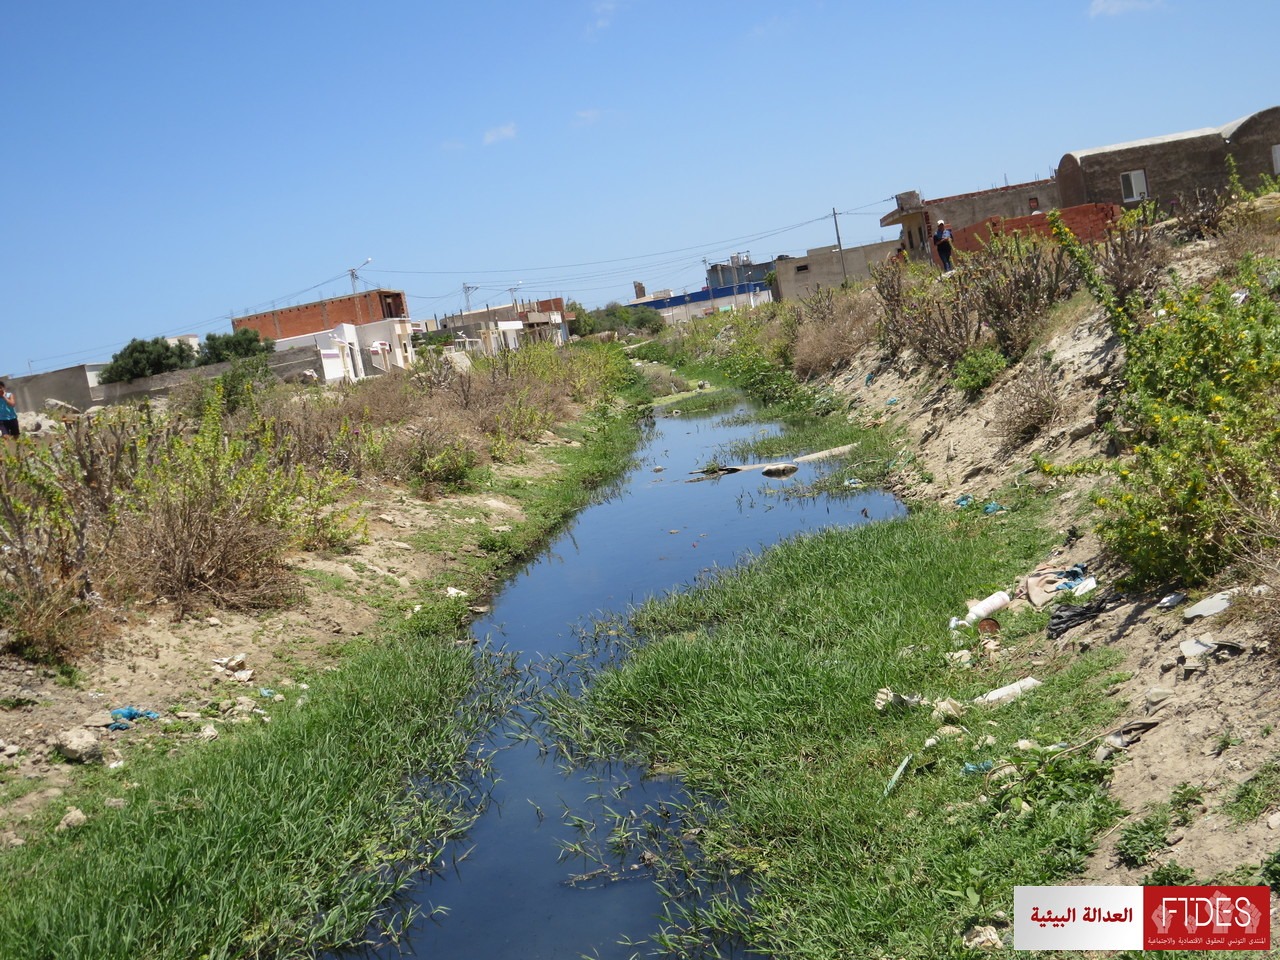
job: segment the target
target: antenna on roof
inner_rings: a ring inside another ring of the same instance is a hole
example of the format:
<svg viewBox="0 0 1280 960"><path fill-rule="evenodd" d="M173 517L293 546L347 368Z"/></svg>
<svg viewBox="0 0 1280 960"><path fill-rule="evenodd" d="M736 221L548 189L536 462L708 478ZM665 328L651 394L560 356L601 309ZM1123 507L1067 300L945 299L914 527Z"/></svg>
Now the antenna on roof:
<svg viewBox="0 0 1280 960"><path fill-rule="evenodd" d="M353 295L357 293L357 271L362 268L370 262L372 262L372 258L367 258L364 262L356 267L351 268L347 271L350 275Z"/></svg>

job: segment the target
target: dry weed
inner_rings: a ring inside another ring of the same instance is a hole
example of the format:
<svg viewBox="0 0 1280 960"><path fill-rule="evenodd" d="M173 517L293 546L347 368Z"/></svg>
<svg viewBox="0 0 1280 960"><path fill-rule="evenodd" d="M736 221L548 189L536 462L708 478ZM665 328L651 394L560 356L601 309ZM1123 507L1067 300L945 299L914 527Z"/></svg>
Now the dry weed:
<svg viewBox="0 0 1280 960"><path fill-rule="evenodd" d="M876 340L880 318L879 304L871 290L839 291L826 290L821 301L815 303L816 297L806 302L806 309L796 331L793 349L792 366L794 372L801 380L823 375L847 366L865 347Z"/></svg>
<svg viewBox="0 0 1280 960"><path fill-rule="evenodd" d="M1042 358L1023 362L1011 375L1001 395L1001 410L993 425L1002 451L1008 452L1035 438L1059 418L1062 400L1058 373L1048 361Z"/></svg>

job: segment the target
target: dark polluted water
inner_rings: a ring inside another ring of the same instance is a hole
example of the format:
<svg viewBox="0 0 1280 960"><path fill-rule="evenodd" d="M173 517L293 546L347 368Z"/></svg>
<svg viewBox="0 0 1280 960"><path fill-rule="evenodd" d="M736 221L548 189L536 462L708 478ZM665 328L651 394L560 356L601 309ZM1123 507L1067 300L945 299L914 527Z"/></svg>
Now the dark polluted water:
<svg viewBox="0 0 1280 960"><path fill-rule="evenodd" d="M569 770L563 760L514 735L522 718L494 734L496 742L511 743L495 758L496 775L487 810L445 859L454 861L438 874L418 881L405 898L420 911L398 944L334 956L462 958L480 960L570 960L581 957L617 960L652 955L664 897L633 850L601 864L563 856L566 847L589 837L604 847L613 812L627 815L680 796L678 782L643 777L644 771L618 763ZM514 575L495 598L491 614L473 624L472 635L515 650L526 667L576 654L590 622L691 583L706 570L728 567L791 535L836 526L851 526L900 515L904 510L890 494L870 490L845 498L787 498L787 489L816 478L822 464L803 464L793 477L773 480L751 470L690 484L690 474L713 459L726 462L721 446L778 428L734 422L731 414L660 418L638 453L637 462L609 497L584 509L538 558Z"/></svg>

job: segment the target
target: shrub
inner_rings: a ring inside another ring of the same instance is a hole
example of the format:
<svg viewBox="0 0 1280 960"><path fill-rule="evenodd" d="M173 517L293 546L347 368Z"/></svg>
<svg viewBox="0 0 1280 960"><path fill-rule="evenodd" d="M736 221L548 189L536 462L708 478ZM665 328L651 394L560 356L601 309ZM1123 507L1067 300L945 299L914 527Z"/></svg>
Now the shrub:
<svg viewBox="0 0 1280 960"><path fill-rule="evenodd" d="M1179 238L1185 241L1203 240L1219 236L1224 228L1231 199L1226 192L1197 188L1191 196L1180 196L1174 210L1175 229Z"/></svg>
<svg viewBox="0 0 1280 960"><path fill-rule="evenodd" d="M1165 300L1160 316L1128 337L1125 391L1117 413L1118 423L1134 441L1132 459L1119 469L1119 491L1098 501L1107 510L1100 531L1141 580L1197 582L1209 577L1239 555L1258 546L1267 534L1249 517L1272 514L1280 492L1280 438L1275 429L1280 410L1273 387L1280 375L1280 312L1260 278L1261 264L1251 262L1240 265L1242 290L1238 293L1220 282L1207 291L1195 286Z"/></svg>
<svg viewBox="0 0 1280 960"><path fill-rule="evenodd" d="M926 363L935 368L950 368L979 343L982 335L982 324L977 302L959 272L946 275L943 280L919 267L895 261L871 267L874 286L883 308L880 332L881 343L892 356L909 348Z"/></svg>
<svg viewBox="0 0 1280 960"><path fill-rule="evenodd" d="M263 607L287 601L295 591L282 559L285 548L328 546L344 539L353 530L345 512L333 509L346 484L336 474L281 468L268 449L272 434L265 432L252 439L224 437L221 405L211 402L193 435L171 435L137 478L128 499L121 507L115 554L118 561L117 581L132 592L170 599L179 617L196 603L212 601L226 607Z"/></svg>
<svg viewBox="0 0 1280 960"><path fill-rule="evenodd" d="M1052 364L1042 358L1024 362L1010 379L1001 399L1001 409L995 423L995 431L1004 450L1011 450L1036 437L1058 418L1061 406L1061 394L1058 375Z"/></svg>
<svg viewBox="0 0 1280 960"><path fill-rule="evenodd" d="M993 235L981 251L966 257L964 270L957 276L958 296L972 303L993 335L1001 353L1011 361L1019 360L1030 347L1044 317L1051 306L1070 297L1079 285L1079 271L1064 249L1048 240L1015 232L1008 235Z"/></svg>
<svg viewBox="0 0 1280 960"><path fill-rule="evenodd" d="M797 377L805 379L829 373L846 366L868 345L875 342L879 320L879 307L874 295L869 290L843 291L824 290L826 297L819 303L806 302L807 309L797 326L792 354L792 368Z"/></svg>
<svg viewBox="0 0 1280 960"><path fill-rule="evenodd" d="M952 374L952 383L957 389L970 393L976 393L984 389L994 381L997 375L1007 367L1008 362L1005 356L999 351L989 347L983 347L968 351L957 363Z"/></svg>
<svg viewBox="0 0 1280 960"><path fill-rule="evenodd" d="M1148 203L1127 212L1112 226L1103 242L1098 245L1096 254L1098 270L1118 301L1123 304L1135 299L1148 306L1164 281L1171 256L1170 246L1153 228L1158 215L1154 204Z"/></svg>

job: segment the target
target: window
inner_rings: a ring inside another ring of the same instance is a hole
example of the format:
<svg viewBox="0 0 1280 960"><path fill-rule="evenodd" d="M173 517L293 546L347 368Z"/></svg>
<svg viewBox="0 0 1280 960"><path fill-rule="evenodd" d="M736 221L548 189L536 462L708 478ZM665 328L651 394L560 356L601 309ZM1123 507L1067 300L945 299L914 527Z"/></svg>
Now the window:
<svg viewBox="0 0 1280 960"><path fill-rule="evenodd" d="M1280 175L1280 143L1272 146L1272 151L1273 173Z"/></svg>
<svg viewBox="0 0 1280 960"><path fill-rule="evenodd" d="M1033 196L1029 198L1029 209L1033 212L1039 210L1039 202L1038 197Z"/></svg>
<svg viewBox="0 0 1280 960"><path fill-rule="evenodd" d="M1145 200L1147 196L1147 184L1144 170L1137 170L1121 174L1122 199L1126 202Z"/></svg>
<svg viewBox="0 0 1280 960"><path fill-rule="evenodd" d="M806 272L810 269L808 264L803 264L801 265L797 265L795 269L795 273L801 273Z"/></svg>

